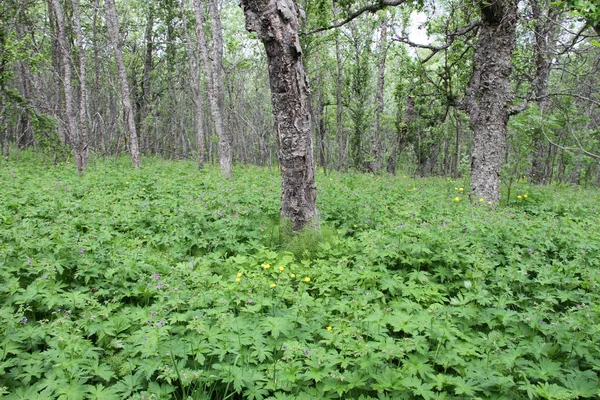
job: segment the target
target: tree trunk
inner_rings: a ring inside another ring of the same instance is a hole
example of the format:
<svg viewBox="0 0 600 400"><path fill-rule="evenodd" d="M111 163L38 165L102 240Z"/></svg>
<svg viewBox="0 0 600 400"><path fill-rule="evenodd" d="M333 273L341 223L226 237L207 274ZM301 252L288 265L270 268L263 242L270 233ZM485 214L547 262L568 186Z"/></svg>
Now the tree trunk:
<svg viewBox="0 0 600 400"><path fill-rule="evenodd" d="M380 169L382 164L383 140L381 130L381 119L384 109L384 92L385 74L387 50L388 46L387 41L389 18L387 14L382 23L379 42L378 45L378 67L377 90L375 116L374 131L371 146L371 160L369 168L373 173Z"/></svg>
<svg viewBox="0 0 600 400"><path fill-rule="evenodd" d="M505 148L509 109L512 99L512 93L510 85L511 60L514 49L517 14L517 2L513 0L495 0L490 2L480 3L482 22L479 28L478 40L473 57L473 71L467 90L466 100L474 136L471 160L471 195L497 204L500 197L500 171Z"/></svg>
<svg viewBox="0 0 600 400"><path fill-rule="evenodd" d="M197 22L196 30L203 60L204 67L207 75L208 91L208 97L216 134L219 142L219 162L221 170L224 176L228 178L232 176L232 152L230 135L226 131L224 123L224 104L222 64L222 35L218 11L213 0L209 3L209 12L211 17L212 33L213 38L210 49L203 29L204 13L202 0L194 0L194 6Z"/></svg>
<svg viewBox="0 0 600 400"><path fill-rule="evenodd" d="M298 6L294 0L242 0L242 6L245 14L247 31L256 32L263 43L266 50L272 99L279 149L279 158L282 177L282 195L281 214L282 218L291 220L294 230L298 231L312 222L317 226L316 191L314 175L312 135L311 106L308 83L301 57L302 52L298 38Z"/></svg>
<svg viewBox="0 0 600 400"><path fill-rule="evenodd" d="M86 168L87 170L89 153L88 134L87 122L88 118L87 95L87 84L86 61L84 44L79 9L79 0L72 0L73 9L74 25L76 36L76 40L79 56L79 113L78 118L79 136L75 148L76 164L80 177Z"/></svg>
<svg viewBox="0 0 600 400"><path fill-rule="evenodd" d="M546 3L544 0L531 0L532 14L536 24L534 32L535 34L535 43L534 48L536 60L536 75L533 82L533 86L540 112L543 115L547 109L548 101L548 89L551 64L559 26L557 19L559 11L557 7ZM549 155L545 154L545 140L541 126L534 130L533 142L534 152L532 160L531 173L531 178L532 182L539 184L543 183L547 177L546 163L546 159Z"/></svg>
<svg viewBox="0 0 600 400"><path fill-rule="evenodd" d="M346 157L345 141L343 131L343 100L342 96L343 82L343 73L342 56L340 46L339 33L336 31L335 38L335 45L337 68L336 102L336 113L337 131L338 153L338 170L345 169L346 165L345 159Z"/></svg>
<svg viewBox="0 0 600 400"><path fill-rule="evenodd" d="M190 68L192 100L194 104L196 136L197 140L197 162L199 168L203 168L205 160L204 147L204 125L203 102L201 90L200 68L197 53L201 53L199 46L194 48L193 43L190 37L184 10L184 2L182 0L181 5L181 9L184 32L187 46L189 67Z"/></svg>
<svg viewBox="0 0 600 400"><path fill-rule="evenodd" d="M119 38L119 29L117 12L114 0L105 0L105 7L106 19L109 36L113 46L121 88L124 113L125 126L129 135L129 147L133 163L136 168L140 168L141 164L137 134L134 118L134 111L131 103L126 71L122 51L122 47Z"/></svg>
<svg viewBox="0 0 600 400"><path fill-rule="evenodd" d="M60 59L62 66L62 80L64 93L65 107L66 131L66 136L71 147L75 152L78 135L77 128L77 123L74 106L74 98L72 84L72 69L71 60L69 54L70 52L67 46L65 20L62 6L58 0L52 0L52 4L56 20L57 28L57 38L59 49Z"/></svg>

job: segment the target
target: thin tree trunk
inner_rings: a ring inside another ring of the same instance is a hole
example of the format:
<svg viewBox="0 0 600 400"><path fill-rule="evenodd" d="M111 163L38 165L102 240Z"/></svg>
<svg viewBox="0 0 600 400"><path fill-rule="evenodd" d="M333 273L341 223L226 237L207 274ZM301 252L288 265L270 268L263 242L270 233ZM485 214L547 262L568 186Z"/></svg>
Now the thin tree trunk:
<svg viewBox="0 0 600 400"><path fill-rule="evenodd" d="M77 128L77 121L74 106L74 100L72 84L72 66L67 45L65 20L63 10L59 0L52 0L52 4L57 24L57 38L59 49L60 59L62 66L62 81L64 93L65 107L66 131L66 135L69 144L74 152L75 152L78 135Z"/></svg>
<svg viewBox="0 0 600 400"><path fill-rule="evenodd" d="M182 0L181 5L181 9L184 32L187 46L189 67L190 68L191 82L192 100L194 104L195 116L195 123L197 143L197 162L199 168L203 168L205 160L204 147L204 119L203 102L201 90L201 84L199 62L196 54L201 52L199 46L195 48L189 34L187 19L185 16L184 3Z"/></svg>
<svg viewBox="0 0 600 400"><path fill-rule="evenodd" d="M282 189L281 218L291 220L294 230L298 231L312 222L317 226L316 192L313 157L311 109L308 81L301 58L302 52L298 38L298 4L293 0L272 0L266 4L263 0L242 0L242 6L245 14L247 31L256 32L263 43L266 51L273 108L279 148L279 158L282 177Z"/></svg>
<svg viewBox="0 0 600 400"><path fill-rule="evenodd" d="M509 109L512 98L512 93L510 85L511 61L514 49L517 14L517 2L513 0L495 0L490 2L480 3L482 18L478 40L473 57L473 70L467 91L467 100L471 126L474 134L471 162L471 195L497 204L500 197L500 171L505 148Z"/></svg>
<svg viewBox="0 0 600 400"><path fill-rule="evenodd" d="M225 89L223 67L223 48L224 50L221 21L219 9L216 0L208 0L209 12L211 20L211 29L212 35L211 48L211 52L213 63L213 73L215 85L215 90L217 97L218 107L220 111L220 116L221 132L218 136L219 142L219 154L221 170L226 177L232 177L233 155L233 140L230 129L225 123Z"/></svg>
<svg viewBox="0 0 600 400"><path fill-rule="evenodd" d="M197 22L196 31L197 34L203 62L207 77L208 91L208 96L211 113L216 133L219 141L219 162L221 171L225 177L230 178L232 175L232 152L229 134L226 133L224 123L224 96L222 92L223 87L222 62L222 33L220 27L220 22L217 9L215 4L209 4L209 12L212 19L212 30L213 40L209 51L209 46L202 25L205 19L202 0L193 0ZM218 25L215 21L219 21Z"/></svg>
<svg viewBox="0 0 600 400"><path fill-rule="evenodd" d="M87 82L86 61L79 9L79 0L72 0L74 19L74 24L77 46L79 54L79 113L78 118L79 136L75 150L76 162L78 173L81 176L84 170L87 169L88 164L89 150L87 121L88 119L87 94Z"/></svg>
<svg viewBox="0 0 600 400"><path fill-rule="evenodd" d="M535 94L538 99L539 112L543 115L547 109L548 105L548 89L551 64L559 28L557 17L559 11L557 7L549 4L543 0L531 0L532 14L536 24L534 32L535 38L536 75L533 84ZM532 182L539 184L543 183L547 177L548 172L545 167L547 156L544 151L545 147L545 140L541 127L534 130L533 142L534 152L532 160L531 173L531 178Z"/></svg>
<svg viewBox="0 0 600 400"><path fill-rule="evenodd" d="M153 36L155 17L155 10L153 2L148 2L148 13L144 37L145 46L144 59L144 65L141 83L141 89L136 96L136 101L135 124L137 132L141 132L144 120L148 113L148 104L150 100L151 81L150 76L153 66L154 40L154 34ZM147 150L145 146L141 146L144 151Z"/></svg>
<svg viewBox="0 0 600 400"><path fill-rule="evenodd" d="M342 56L340 46L339 33L336 32L335 37L335 45L337 68L336 102L336 115L337 131L338 153L338 170L345 169L346 165L345 161L346 157L345 142L343 132L343 99L342 95L343 83L343 73Z"/></svg>
<svg viewBox="0 0 600 400"><path fill-rule="evenodd" d="M388 32L389 18L387 14L382 23L377 53L378 53L378 67L377 90L375 116L374 131L371 146L371 154L372 160L370 163L369 168L372 172L376 172L381 169L383 152L383 141L381 129L381 119L384 109L384 92L385 74L387 50L388 49L387 40Z"/></svg>
<svg viewBox="0 0 600 400"><path fill-rule="evenodd" d="M131 103L126 71L122 51L122 47L119 38L119 29L117 12L114 0L105 0L105 7L106 19L109 36L113 46L121 88L124 113L125 126L129 135L129 147L133 163L136 168L140 168L141 164L137 134L134 118L134 111Z"/></svg>

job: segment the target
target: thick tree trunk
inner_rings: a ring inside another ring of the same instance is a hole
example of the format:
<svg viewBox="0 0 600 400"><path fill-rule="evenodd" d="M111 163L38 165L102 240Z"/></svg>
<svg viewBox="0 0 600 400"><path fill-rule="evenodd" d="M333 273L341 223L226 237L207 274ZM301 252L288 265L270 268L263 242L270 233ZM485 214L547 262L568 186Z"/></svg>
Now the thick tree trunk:
<svg viewBox="0 0 600 400"><path fill-rule="evenodd" d="M301 57L302 52L298 38L298 6L294 0L241 0L246 19L247 31L256 32L266 49L273 109L275 117L277 136L279 147L279 158L282 177L282 194L281 215L283 219L290 219L296 232L311 223L317 224L316 189L314 178L311 108L308 82Z"/></svg>
<svg viewBox="0 0 600 400"><path fill-rule="evenodd" d="M119 29L117 12L114 0L105 0L105 5L106 19L109 36L113 46L121 88L122 96L122 101L124 112L125 126L129 135L129 147L133 163L136 168L140 167L141 165L137 134L134 118L134 111L131 103L126 71L122 51L122 47L119 38Z"/></svg>
<svg viewBox="0 0 600 400"><path fill-rule="evenodd" d="M76 40L79 56L79 110L78 119L79 135L75 149L76 164L80 177L86 168L87 170L89 154L89 144L87 122L88 118L87 95L87 85L86 81L87 77L85 51L81 24L79 8L79 0L72 0L73 9L74 25L76 36Z"/></svg>
<svg viewBox="0 0 600 400"><path fill-rule="evenodd" d="M512 99L512 93L510 85L511 61L514 49L517 14L517 2L513 0L495 0L490 2L480 3L482 18L478 40L473 58L473 70L466 97L470 120L474 135L471 162L471 195L497 205L500 197L500 171L505 148L509 109Z"/></svg>

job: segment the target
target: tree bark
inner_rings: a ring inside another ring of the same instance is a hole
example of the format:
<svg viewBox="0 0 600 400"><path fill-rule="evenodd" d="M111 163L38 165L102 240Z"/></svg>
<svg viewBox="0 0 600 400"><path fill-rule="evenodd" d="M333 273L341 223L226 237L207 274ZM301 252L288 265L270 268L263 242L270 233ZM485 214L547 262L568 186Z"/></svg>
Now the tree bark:
<svg viewBox="0 0 600 400"><path fill-rule="evenodd" d="M375 116L374 131L371 146L371 156L372 160L368 168L373 172L380 170L382 164L383 140L381 130L381 119L384 109L384 92L385 74L387 51L388 47L387 42L389 18L387 14L382 23L377 53L378 53L378 67L377 90Z"/></svg>
<svg viewBox="0 0 600 400"><path fill-rule="evenodd" d="M109 36L113 46L121 88L124 113L125 126L129 136L129 147L133 163L136 168L140 168L141 164L137 134L134 118L134 111L131 102L127 77L122 51L122 46L119 37L119 32L118 17L114 0L105 0L105 7L106 19Z"/></svg>
<svg viewBox="0 0 600 400"><path fill-rule="evenodd" d="M343 73L342 56L340 46L339 34L337 31L335 37L335 44L337 72L336 99L336 115L337 131L338 153L338 170L345 169L346 165L346 157L345 140L343 132L343 99L342 94L344 74Z"/></svg>
<svg viewBox="0 0 600 400"><path fill-rule="evenodd" d="M297 3L293 0L241 0L246 20L246 29L251 32L256 32L264 45L266 51L272 100L279 150L279 157L282 180L281 218L291 220L294 230L298 231L310 223L317 225L316 192L313 157L311 107L308 82L301 56L302 52L298 38L298 19L299 11Z"/></svg>
<svg viewBox="0 0 600 400"><path fill-rule="evenodd" d="M471 195L497 205L500 197L500 171L505 148L509 110L512 99L512 93L510 85L510 76L512 67L511 60L514 49L517 17L517 2L513 0L495 0L480 3L482 22L479 29L478 40L473 57L473 71L467 90L466 100L472 129L474 134L471 161Z"/></svg>
<svg viewBox="0 0 600 400"><path fill-rule="evenodd" d="M550 71L552 62L553 53L558 33L559 24L557 18L559 12L558 7L551 5L548 1L540 0L531 0L532 14L536 24L534 29L535 39L535 43L534 48L536 60L536 74L533 83L534 93L539 100L537 102L542 116L548 108L548 91ZM533 183L540 184L546 181L548 173L546 169L548 155L545 152L545 140L541 128L536 128L534 132L533 141L534 152L532 160L531 173L531 179Z"/></svg>
<svg viewBox="0 0 600 400"><path fill-rule="evenodd" d="M221 170L224 176L228 178L232 177L232 164L233 158L231 138L224 124L224 96L223 89L224 87L222 69L222 52L223 48L221 27L216 4L211 0L209 6L209 13L211 18L212 32L212 41L210 47L207 41L202 24L205 19L202 0L194 0L194 10L196 15L197 23L196 30L203 61L204 68L207 74L208 92L208 96L212 117L219 143L219 162Z"/></svg>
<svg viewBox="0 0 600 400"><path fill-rule="evenodd" d="M85 51L81 24L79 8L79 0L72 0L73 12L73 19L76 36L76 40L79 56L79 106L78 123L79 135L75 149L76 164L80 177L86 168L87 170L89 154L89 144L87 123L88 117L87 94L87 85L86 81L87 77Z"/></svg>
<svg viewBox="0 0 600 400"><path fill-rule="evenodd" d="M199 62L196 54L201 52L200 46L194 47L190 37L187 22L187 18L185 17L184 2L182 0L181 5L181 9L184 32L187 46L189 69L190 67L192 100L194 104L196 136L197 140L197 162L199 168L203 168L205 160L204 147L204 121L203 100L201 90L201 84Z"/></svg>
<svg viewBox="0 0 600 400"><path fill-rule="evenodd" d="M63 10L59 0L52 0L52 4L57 26L57 36L60 58L60 63L62 66L62 81L64 93L65 107L66 131L66 136L68 144L75 150L78 136L77 128L77 124L74 106L74 98L72 84L72 66L67 45L65 20Z"/></svg>

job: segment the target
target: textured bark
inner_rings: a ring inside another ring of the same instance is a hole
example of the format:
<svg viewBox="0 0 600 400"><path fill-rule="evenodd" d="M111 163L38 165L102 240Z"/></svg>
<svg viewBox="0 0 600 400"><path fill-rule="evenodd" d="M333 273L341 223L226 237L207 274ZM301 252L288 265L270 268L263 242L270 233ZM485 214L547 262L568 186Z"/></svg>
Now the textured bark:
<svg viewBox="0 0 600 400"><path fill-rule="evenodd" d="M119 38L118 17L114 0L105 0L105 7L106 19L109 36L113 46L121 88L122 100L124 115L126 129L129 135L129 147L133 163L136 168L140 167L141 165L137 134L134 118L134 111L131 102L127 77L122 51L122 47Z"/></svg>
<svg viewBox="0 0 600 400"><path fill-rule="evenodd" d="M471 161L471 195L497 204L500 197L500 171L505 150L507 127L509 116L509 107L513 97L510 85L511 60L514 49L517 14L517 2L513 0L495 0L490 2L480 3L482 22L479 29L478 41L473 58L473 71L467 90L466 100L472 129L474 134Z"/></svg>
<svg viewBox="0 0 600 400"><path fill-rule="evenodd" d="M316 223L316 190L314 174L312 135L311 106L308 82L301 56L302 52L298 38L298 6L294 0L242 0L242 6L245 14L247 31L256 32L266 49L272 100L279 150L279 159L282 178L282 190L281 213L282 218L291 220L296 231L301 229L311 223Z"/></svg>
<svg viewBox="0 0 600 400"><path fill-rule="evenodd" d="M375 116L374 131L371 144L371 154L372 160L370 163L369 168L372 172L376 172L381 168L383 151L383 141L381 129L381 119L384 109L384 92L385 74L387 51L388 47L387 42L389 18L386 16L382 23L377 53L378 53L378 67L377 90Z"/></svg>
<svg viewBox="0 0 600 400"><path fill-rule="evenodd" d="M207 74L208 94L208 98L212 117L219 143L219 161L221 170L224 176L228 178L232 176L232 164L233 158L231 137L226 128L224 122L224 102L222 64L222 52L223 48L221 27L217 8L213 0L209 1L209 13L211 18L212 34L213 38L210 47L203 29L202 24L205 19L202 0L194 0L194 10L196 15L197 23L196 31L201 52L204 68Z"/></svg>
<svg viewBox="0 0 600 400"><path fill-rule="evenodd" d="M76 165L80 176L88 166L89 150L89 144L87 123L88 117L87 113L88 109L87 104L87 86L86 81L87 77L86 64L86 59L84 45L79 8L79 0L72 0L73 12L73 20L76 37L76 41L79 55L79 100L78 125L79 135L75 149Z"/></svg>

